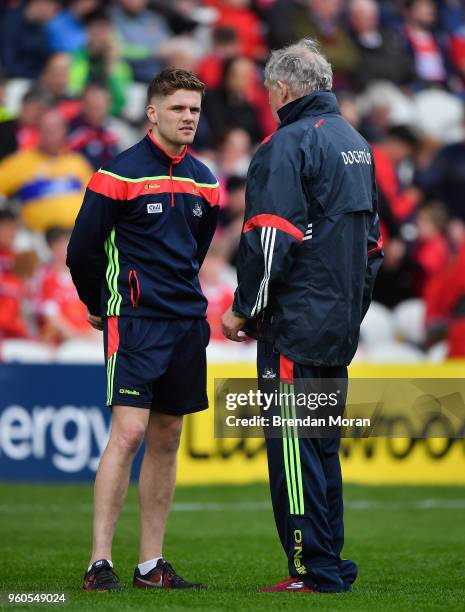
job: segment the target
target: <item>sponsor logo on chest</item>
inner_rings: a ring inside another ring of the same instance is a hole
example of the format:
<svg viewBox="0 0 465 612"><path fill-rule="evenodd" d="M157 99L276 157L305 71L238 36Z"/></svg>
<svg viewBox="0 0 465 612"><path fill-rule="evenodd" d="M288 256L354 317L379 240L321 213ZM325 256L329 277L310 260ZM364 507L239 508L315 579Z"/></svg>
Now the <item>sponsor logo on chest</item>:
<svg viewBox="0 0 465 612"><path fill-rule="evenodd" d="M199 202L195 202L193 209L193 215L197 217L202 217L203 213L203 210Z"/></svg>
<svg viewBox="0 0 465 612"><path fill-rule="evenodd" d="M147 213L151 214L158 213L162 213L163 210L161 202L157 202L155 203L148 203L147 206Z"/></svg>

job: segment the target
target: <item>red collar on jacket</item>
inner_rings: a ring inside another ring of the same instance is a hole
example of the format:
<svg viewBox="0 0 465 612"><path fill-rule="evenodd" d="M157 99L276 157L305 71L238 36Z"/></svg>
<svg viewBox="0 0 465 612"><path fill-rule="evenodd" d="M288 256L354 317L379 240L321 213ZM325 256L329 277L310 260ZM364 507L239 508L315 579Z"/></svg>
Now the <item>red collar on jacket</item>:
<svg viewBox="0 0 465 612"><path fill-rule="evenodd" d="M161 146L158 142L154 137L152 132L152 128L150 128L147 133L147 135L152 143L171 160L171 163L176 164L180 163L184 158L186 154L188 149L187 144L183 149L181 153L177 156L174 156Z"/></svg>

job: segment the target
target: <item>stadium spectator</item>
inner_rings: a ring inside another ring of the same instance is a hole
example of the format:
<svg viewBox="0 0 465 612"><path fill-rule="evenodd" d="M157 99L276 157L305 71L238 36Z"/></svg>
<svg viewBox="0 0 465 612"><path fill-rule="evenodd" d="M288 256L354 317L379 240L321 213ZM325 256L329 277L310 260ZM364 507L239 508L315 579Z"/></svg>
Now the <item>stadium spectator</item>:
<svg viewBox="0 0 465 612"><path fill-rule="evenodd" d="M289 0L255 0L253 5L255 10L258 14L262 22L267 44L269 49L275 49L289 44L291 37L291 33L289 21Z"/></svg>
<svg viewBox="0 0 465 612"><path fill-rule="evenodd" d="M7 7L2 7L3 15L0 22L0 61L5 74L11 78L37 79L47 57L47 40L45 25L59 10L59 0L27 0L23 2L16 2Z"/></svg>
<svg viewBox="0 0 465 612"><path fill-rule="evenodd" d="M451 217L459 219L465 224L465 138L462 141L447 145L441 149L433 161L428 171L422 176L422 187L425 191L428 197L440 199L446 206Z"/></svg>
<svg viewBox="0 0 465 612"><path fill-rule="evenodd" d="M150 82L154 75L162 69L163 63L158 52L159 46L170 38L171 32L168 23L162 15L153 10L148 10L146 0L118 0L112 10L112 22L118 36L122 57L131 67L134 79L146 83Z"/></svg>
<svg viewBox="0 0 465 612"><path fill-rule="evenodd" d="M463 241L460 250L449 266L436 276L430 284L426 293L426 311L425 320L429 344L432 344L446 337L448 344L448 356L452 358L465 358L465 241Z"/></svg>
<svg viewBox="0 0 465 612"><path fill-rule="evenodd" d="M107 128L108 114L110 103L110 95L104 84L91 83L84 89L80 116L71 124L68 139L69 149L82 154L96 170L113 159L117 153L117 136Z"/></svg>
<svg viewBox="0 0 465 612"><path fill-rule="evenodd" d="M4 273L0 275L0 339L13 338L24 338L28 336L28 328L23 313L23 303L26 295L26 291L22 279L12 272Z"/></svg>
<svg viewBox="0 0 465 612"><path fill-rule="evenodd" d="M45 93L49 96L49 103L57 107L65 120L69 121L75 118L80 112L80 101L74 97L70 95L70 87L69 89L71 57L65 53L56 53L49 56L40 77L40 85Z"/></svg>
<svg viewBox="0 0 465 612"><path fill-rule="evenodd" d="M416 135L406 126L397 126L391 128L381 142L373 146L373 151L376 168L378 191L378 205L385 250L384 263L378 274L378 280L374 289L374 299L391 308L403 300L418 296L413 281L417 270L403 237L402 227L408 222L413 221L415 211L422 198L422 192L409 181L405 182L400 171L404 163L412 163L418 143Z"/></svg>
<svg viewBox="0 0 465 612"><path fill-rule="evenodd" d="M19 116L0 123L0 160L13 153L18 149L22 150L36 147L38 142L38 125L40 117L47 107L48 103L48 99L44 92L37 88L33 88L27 92L23 97Z"/></svg>
<svg viewBox="0 0 465 612"><path fill-rule="evenodd" d="M193 71L197 64L198 60L201 55L201 46L197 43L193 37L185 35L179 35L171 38L161 44L159 48L159 56L165 65L175 67L181 69Z"/></svg>
<svg viewBox="0 0 465 612"><path fill-rule="evenodd" d="M207 312L207 319L210 326L210 341L225 342L224 336L222 332L221 323L222 314L232 305L234 289L231 284L226 278L227 261L224 246L218 241L214 241L211 246L199 274L200 283L204 294L208 301Z"/></svg>
<svg viewBox="0 0 465 612"><path fill-rule="evenodd" d="M379 209L383 229L382 233L385 240L390 236L397 235L400 224L412 215L421 198L421 193L417 188L409 186L403 188L399 175L399 168L400 164L412 158L419 141L414 133L407 126L397 126L391 128L381 142L373 146L373 151L377 174Z"/></svg>
<svg viewBox="0 0 465 612"><path fill-rule="evenodd" d="M5 107L6 90L7 80L0 73L0 124L11 119L12 115L10 111Z"/></svg>
<svg viewBox="0 0 465 612"><path fill-rule="evenodd" d="M83 18L98 7L98 0L68 0L66 9L65 7L47 23L46 30L49 49L53 52L62 52L71 53L85 46L86 40L86 33Z"/></svg>
<svg viewBox="0 0 465 612"><path fill-rule="evenodd" d="M11 338L23 338L29 335L28 325L25 316L25 306L28 295L28 288L27 281L32 277L38 262L37 255L33 252L27 252L16 254L14 250L14 245L19 227L17 217L8 209L2 209L0 213L0 339Z"/></svg>
<svg viewBox="0 0 465 612"><path fill-rule="evenodd" d="M77 96L81 95L87 84L95 80L107 83L111 96L111 113L117 115L123 110L126 98L126 89L129 85L132 75L129 65L120 58L118 47L114 35L110 19L103 10L97 10L87 16L84 21L86 25L87 43L85 47L73 53L70 71L70 90L73 95Z"/></svg>
<svg viewBox="0 0 465 612"><path fill-rule="evenodd" d="M250 163L252 152L252 145L250 136L248 132L242 128L230 128L224 135L219 144L218 153L218 158L221 175L224 178L234 175L245 177Z"/></svg>
<svg viewBox="0 0 465 612"><path fill-rule="evenodd" d="M256 108L249 101L250 92L257 75L256 65L246 57L231 58L225 62L223 76L219 87L207 92L204 102L204 108L206 117L217 144L228 129L238 127L247 131L250 135L252 142L256 143L266 135L260 127L260 118Z"/></svg>
<svg viewBox="0 0 465 612"><path fill-rule="evenodd" d="M87 309L80 300L66 264L66 253L71 231L63 228L53 227L46 231L46 241L51 254L50 262L39 274L36 297L40 336L43 341L57 344L72 338L84 336L93 336L94 332L87 322Z"/></svg>
<svg viewBox="0 0 465 612"><path fill-rule="evenodd" d="M413 58L418 79L426 83L445 83L447 79L446 65L442 50L438 40L433 31L436 26L437 13L435 3L431 0L404 0L404 9L405 25L403 31L410 52Z"/></svg>
<svg viewBox="0 0 465 612"><path fill-rule="evenodd" d="M322 51L332 65L334 76L335 89L346 88L350 86L358 61L358 55L357 50L346 29L341 18L343 6L342 0L305 0L293 7L291 15L291 36L293 41L306 37L315 38L319 41Z"/></svg>
<svg viewBox="0 0 465 612"><path fill-rule="evenodd" d="M81 204L84 189L92 174L92 169L81 155L71 152L65 152L66 142L66 124L58 110L50 109L41 116L39 127L39 140L37 148L17 152L5 158L0 164L0 194L17 200L21 206L21 219L31 231L44 231L50 227L59 225L71 229Z"/></svg>
<svg viewBox="0 0 465 612"><path fill-rule="evenodd" d="M359 130L362 122L362 118L357 103L356 96L349 92L345 92L338 95L338 100L340 111L342 115L355 129Z"/></svg>
<svg viewBox="0 0 465 612"><path fill-rule="evenodd" d="M15 240L19 226L17 217L13 212L8 209L0 209L0 275L13 271L15 256L14 246Z"/></svg>
<svg viewBox="0 0 465 612"><path fill-rule="evenodd" d="M219 222L219 227L223 230L221 233L222 241L226 248L225 253L227 260L231 265L236 266L237 262L237 256L242 229L245 210L245 202L246 182L245 177L233 176L228 178L226 185L227 195L226 206L220 209Z"/></svg>
<svg viewBox="0 0 465 612"><path fill-rule="evenodd" d="M206 84L207 88L212 89L217 88L220 84L223 71L224 62L239 55L240 45L238 35L235 29L231 27L217 27L212 34L212 39L213 47L210 53L202 58L196 68L196 72L201 80Z"/></svg>
<svg viewBox="0 0 465 612"><path fill-rule="evenodd" d="M420 206L417 211L415 221L417 233L416 242L413 253L413 258L416 268L413 280L413 290L416 295L424 296L429 284L434 277L440 274L448 264L450 253L448 242L446 236L447 223L448 219L447 211L441 202L429 202Z"/></svg>
<svg viewBox="0 0 465 612"><path fill-rule="evenodd" d="M233 29L236 33L238 37L240 45L240 54L253 59L263 59L266 53L266 44L263 36L261 24L257 16L250 8L251 3L250 0L204 0L205 5L213 7L217 10L217 18L214 25L216 28L225 27Z"/></svg>
<svg viewBox="0 0 465 612"><path fill-rule="evenodd" d="M392 31L380 29L379 6L374 0L351 0L349 7L349 20L355 42L358 48L359 60L359 66L354 75L354 84L360 89L364 89L372 80L387 80L399 85L405 85L411 83L415 80L415 70L411 57L402 46L397 35Z"/></svg>

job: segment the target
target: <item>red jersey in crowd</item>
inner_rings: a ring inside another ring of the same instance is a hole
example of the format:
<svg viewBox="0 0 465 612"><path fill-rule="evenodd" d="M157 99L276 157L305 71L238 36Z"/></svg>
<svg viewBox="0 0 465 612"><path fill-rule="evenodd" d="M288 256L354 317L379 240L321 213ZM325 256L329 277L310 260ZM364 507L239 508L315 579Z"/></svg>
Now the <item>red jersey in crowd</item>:
<svg viewBox="0 0 465 612"><path fill-rule="evenodd" d="M43 318L55 317L59 317L65 321L68 325L78 333L83 333L88 332L89 328L87 320L87 310L84 304L80 301L76 290L69 273L67 270L60 271L53 267L48 267L43 272L39 284L38 298L39 304L39 311Z"/></svg>
<svg viewBox="0 0 465 612"><path fill-rule="evenodd" d="M426 303L426 324L429 329L440 323L445 323L447 327L447 336L449 348L449 357L465 357L465 241L458 254L444 271L431 280L425 293Z"/></svg>
<svg viewBox="0 0 465 612"><path fill-rule="evenodd" d="M202 286L203 292L208 301L207 313L207 317L211 330L211 341L226 341L222 331L221 319L224 312L232 305L233 299L233 290L228 284L221 284L217 286Z"/></svg>
<svg viewBox="0 0 465 612"><path fill-rule="evenodd" d="M380 146L374 145L372 147L376 168L376 178L378 186L388 203L390 211L396 221L401 222L411 215L415 208L417 203L416 197L412 196L411 192L402 190L398 180L396 167L392 160L387 156Z"/></svg>
<svg viewBox="0 0 465 612"><path fill-rule="evenodd" d="M0 248L0 278L3 273L11 272L13 268L15 261L15 254L13 250L8 248Z"/></svg>
<svg viewBox="0 0 465 612"><path fill-rule="evenodd" d="M218 16L214 25L216 28L221 27L228 27L236 31L241 47L241 54L253 58L262 58L266 52L266 44L261 29L261 24L259 18L250 9L223 5L222 0L204 0L204 4L215 8L218 12Z"/></svg>
<svg viewBox="0 0 465 612"><path fill-rule="evenodd" d="M414 55L416 70L418 75L422 80L430 82L442 82L446 80L447 76L441 52L433 34L429 32L416 30L407 26L406 31L406 36L410 43Z"/></svg>
<svg viewBox="0 0 465 612"><path fill-rule="evenodd" d="M447 240L442 234L438 235L428 240L419 243L415 246L413 257L415 261L419 266L421 270L417 291L424 297L429 283L433 278L444 270L448 263L450 254L449 247Z"/></svg>
<svg viewBox="0 0 465 612"><path fill-rule="evenodd" d="M22 301L25 295L24 282L11 272L0 273L0 339L11 338L23 338L28 336L27 328L23 318L22 309Z"/></svg>

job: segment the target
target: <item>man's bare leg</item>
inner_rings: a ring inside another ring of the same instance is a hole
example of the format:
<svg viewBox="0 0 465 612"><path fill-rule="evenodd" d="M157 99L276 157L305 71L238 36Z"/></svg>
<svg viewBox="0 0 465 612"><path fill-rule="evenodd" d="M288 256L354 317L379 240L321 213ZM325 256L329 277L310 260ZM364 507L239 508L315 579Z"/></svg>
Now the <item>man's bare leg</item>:
<svg viewBox="0 0 465 612"><path fill-rule="evenodd" d="M140 563L162 556L163 541L167 519L175 487L176 473L176 460L182 428L183 416L172 416L151 412L146 434L146 447L141 469L139 481L139 493L141 514L140 533Z"/></svg>
<svg viewBox="0 0 465 612"><path fill-rule="evenodd" d="M93 545L91 564L100 559L106 559L111 560L112 543L117 521L126 497L133 460L145 433L149 419L150 410L132 407L114 406L112 410L112 422L110 438L101 459L98 469L94 487Z"/></svg>

